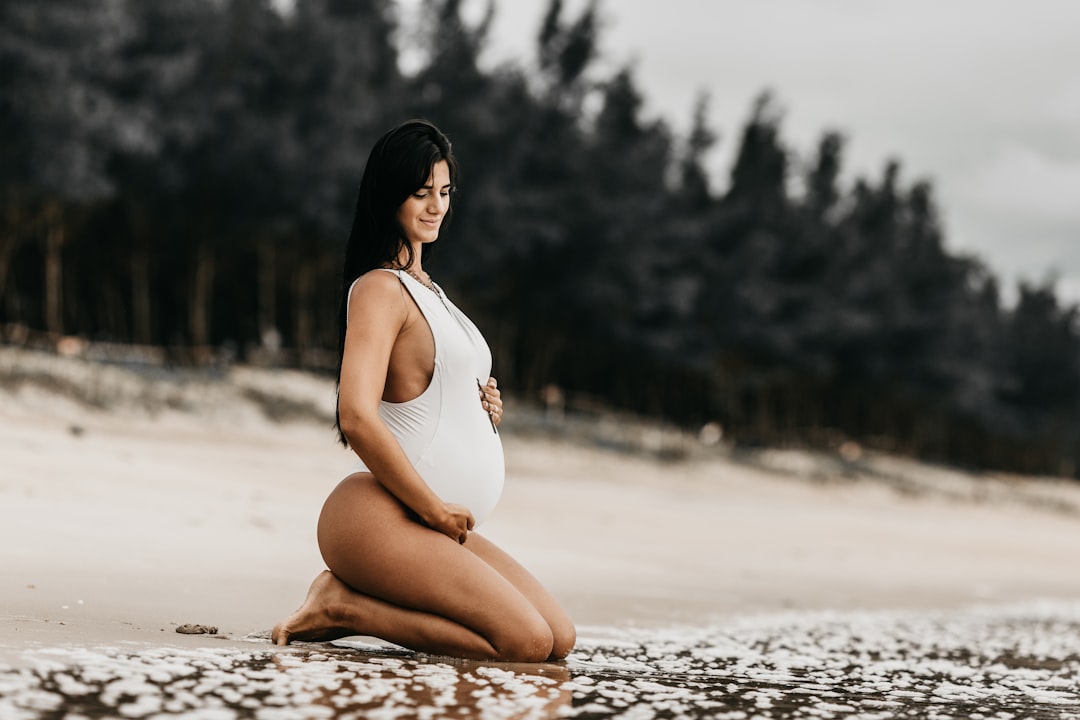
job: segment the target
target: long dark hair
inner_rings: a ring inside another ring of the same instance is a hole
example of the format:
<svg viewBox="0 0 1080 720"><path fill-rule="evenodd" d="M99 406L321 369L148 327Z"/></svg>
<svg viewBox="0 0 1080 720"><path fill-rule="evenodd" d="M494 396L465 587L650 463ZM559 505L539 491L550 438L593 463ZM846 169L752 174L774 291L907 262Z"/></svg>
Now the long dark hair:
<svg viewBox="0 0 1080 720"><path fill-rule="evenodd" d="M444 160L448 166L451 189L456 187L457 167L448 138L431 123L423 120L409 120L383 135L372 148L360 183L353 222L345 253L339 313L339 348L338 381L339 385L344 351L349 290L357 278L376 267L397 266L397 260L403 248L407 254L406 268L414 262L413 251L397 219L397 210L405 200L428 181L436 163ZM335 426L342 444L348 444L340 425L340 412L336 412ZM452 204L444 216L441 229L448 227L452 212ZM421 251L422 259L427 257L431 246L425 243Z"/></svg>

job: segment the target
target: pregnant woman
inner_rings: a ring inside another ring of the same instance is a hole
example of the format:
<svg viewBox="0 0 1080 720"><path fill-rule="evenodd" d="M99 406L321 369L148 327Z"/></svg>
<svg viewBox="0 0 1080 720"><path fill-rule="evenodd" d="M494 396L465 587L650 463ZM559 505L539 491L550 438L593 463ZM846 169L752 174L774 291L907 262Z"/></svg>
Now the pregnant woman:
<svg viewBox="0 0 1080 720"><path fill-rule="evenodd" d="M338 387L338 428L342 439L360 459L326 500L318 524L318 545L328 568L314 580L303 606L273 629L272 640L281 646L294 640L327 640L349 635L375 636L417 651L475 659L535 662L565 658L575 644L575 627L558 603L526 569L473 529L493 510L503 488L504 462L498 429L503 405L491 368L491 354L479 331L422 269L422 261L449 215L457 168L448 139L431 123L410 120L386 134L374 145L363 174L345 260Z"/></svg>

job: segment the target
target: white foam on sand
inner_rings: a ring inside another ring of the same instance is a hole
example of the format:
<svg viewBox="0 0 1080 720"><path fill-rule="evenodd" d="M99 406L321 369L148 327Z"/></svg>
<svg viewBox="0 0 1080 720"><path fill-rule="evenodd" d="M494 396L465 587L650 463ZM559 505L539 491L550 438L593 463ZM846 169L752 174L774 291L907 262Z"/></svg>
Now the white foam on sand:
<svg viewBox="0 0 1080 720"><path fill-rule="evenodd" d="M231 718L413 717L540 718L554 717L815 718L1080 718L1080 603L1055 602L934 612L794 612L740 617L712 626L675 626L662 629L585 628L578 648L564 664L515 665L472 662L404 653L355 640L282 649L93 647L24 650L17 667L0 667L0 718L32 718L63 711L72 716Z"/></svg>

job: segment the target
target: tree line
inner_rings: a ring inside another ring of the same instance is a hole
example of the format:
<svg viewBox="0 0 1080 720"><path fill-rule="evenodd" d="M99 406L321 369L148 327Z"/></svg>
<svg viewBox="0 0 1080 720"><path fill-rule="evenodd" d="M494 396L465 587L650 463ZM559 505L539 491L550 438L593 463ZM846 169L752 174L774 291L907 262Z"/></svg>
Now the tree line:
<svg viewBox="0 0 1080 720"><path fill-rule="evenodd" d="M1019 285L1016 304L1005 307L997 279L978 258L947 252L931 183L904 181L898 161L887 162L878 177L841 182L845 138L831 131L803 155L786 144L775 99L762 94L742 127L726 187L718 191L705 168L705 156L717 141L705 96L692 109L692 130L680 138L664 119L644 116L641 91L629 66L603 76L597 68L600 27L596 2L573 16L552 0L536 33L534 59L483 67L494 7L475 23L464 20L460 0L423 0L420 25L407 37L390 0L302 0L283 14L267 0L0 0L0 326L8 343L38 333L165 348L173 362L204 362L223 353L246 361L267 354L301 367L334 367L340 264L362 165L375 138L407 117L427 117L449 134L462 168L453 218L428 269L486 332L502 384L530 398L554 383L569 396L649 414L690 427L715 420L739 443L835 445L839 438L973 467L1075 474L1080 453L1080 334L1075 306L1061 304L1052 285ZM416 58L415 69L402 71L403 47Z"/></svg>

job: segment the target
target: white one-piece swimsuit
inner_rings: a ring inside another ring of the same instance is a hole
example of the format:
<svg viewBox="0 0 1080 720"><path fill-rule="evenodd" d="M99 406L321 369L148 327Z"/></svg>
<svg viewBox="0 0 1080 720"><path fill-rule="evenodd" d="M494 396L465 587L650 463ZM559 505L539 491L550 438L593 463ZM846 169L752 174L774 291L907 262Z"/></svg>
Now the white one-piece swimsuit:
<svg viewBox="0 0 1080 720"><path fill-rule="evenodd" d="M469 508L478 524L483 522L496 505L503 489L505 469L501 440L488 414L481 405L478 383L486 383L491 371L491 353L479 330L441 291L437 295L404 271L385 269L396 274L415 301L431 330L435 347L434 371L428 387L414 399L399 403L380 401L378 412L422 478L441 500ZM369 472L362 460L354 465L351 472Z"/></svg>

